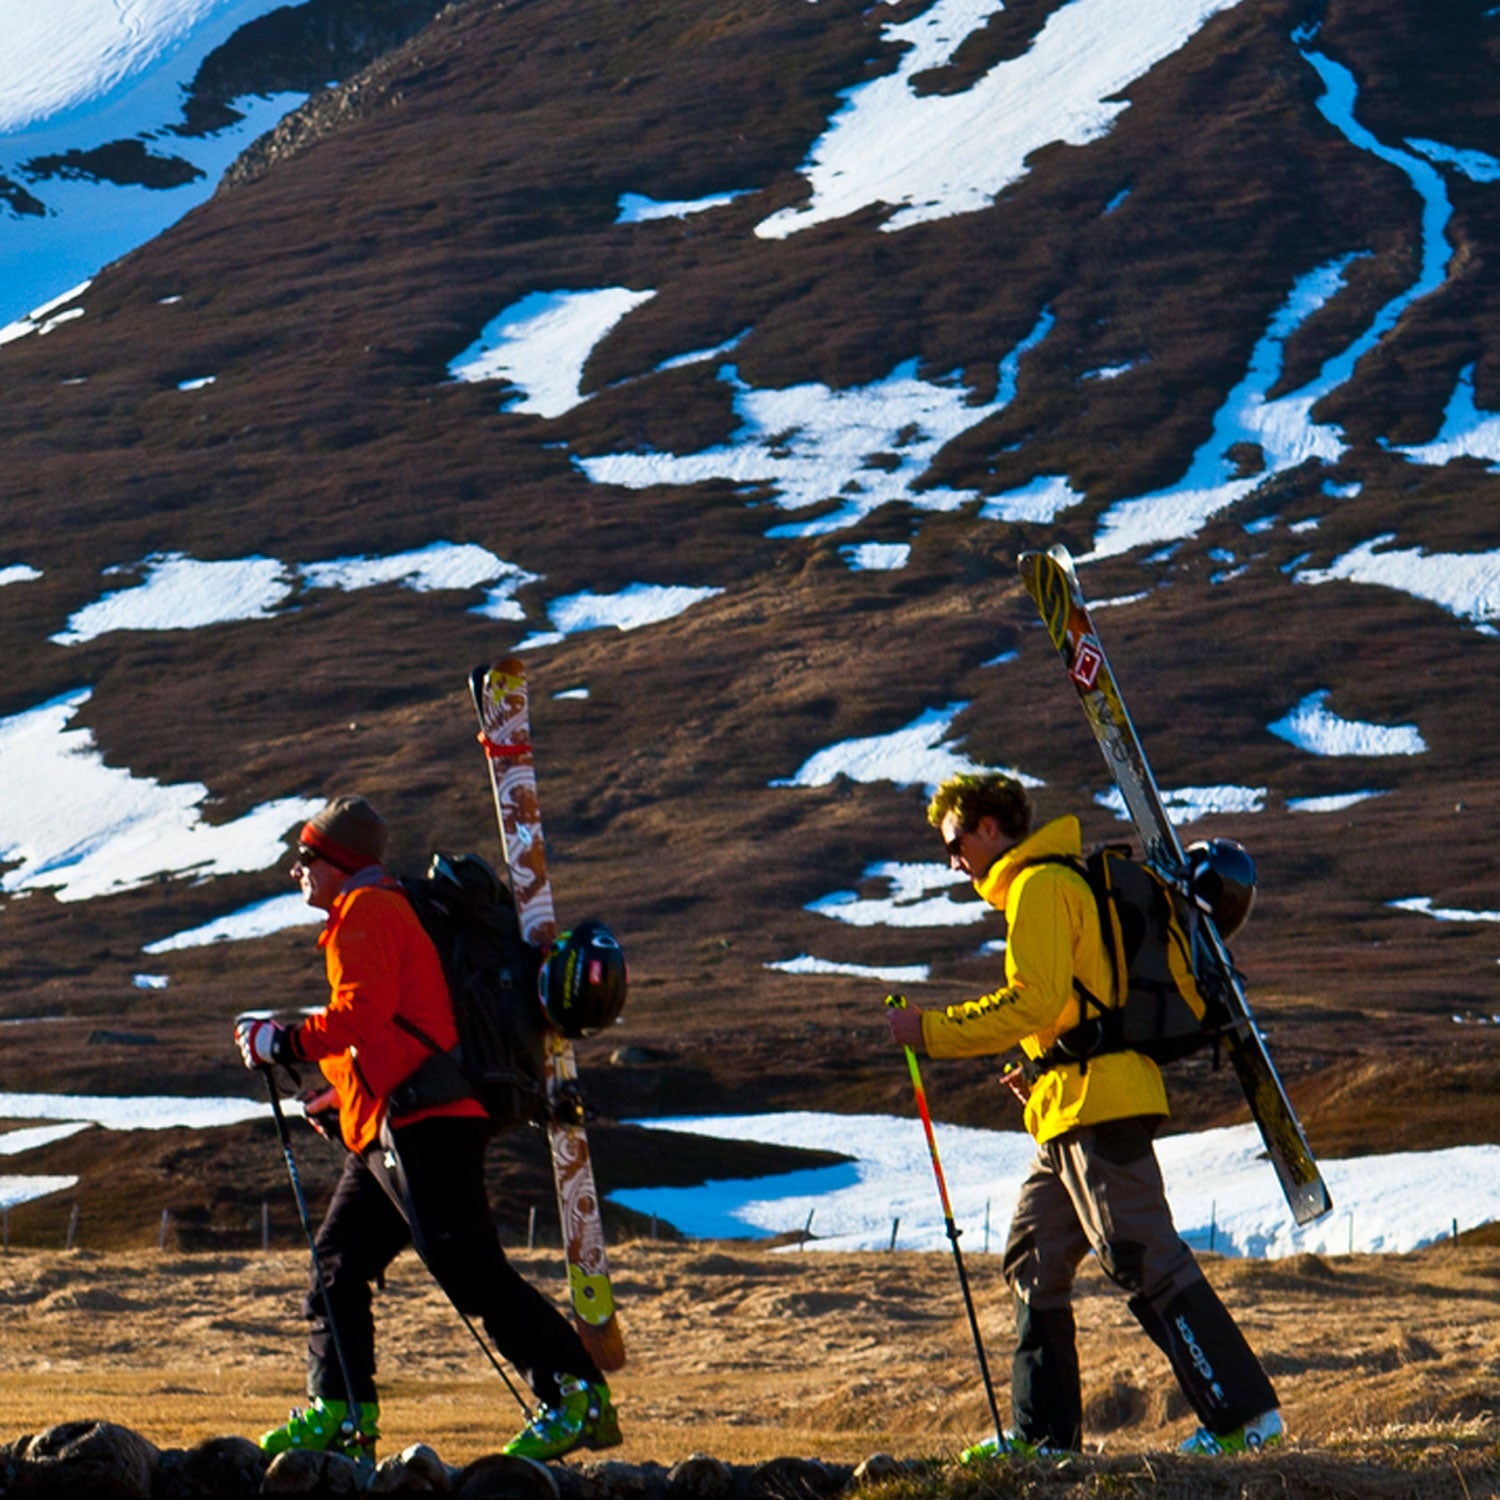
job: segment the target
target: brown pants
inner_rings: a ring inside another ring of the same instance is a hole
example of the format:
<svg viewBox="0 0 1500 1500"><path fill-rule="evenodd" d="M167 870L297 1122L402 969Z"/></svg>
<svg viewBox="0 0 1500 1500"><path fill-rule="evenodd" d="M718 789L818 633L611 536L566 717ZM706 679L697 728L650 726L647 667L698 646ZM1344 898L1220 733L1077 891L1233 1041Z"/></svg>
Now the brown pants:
<svg viewBox="0 0 1500 1500"><path fill-rule="evenodd" d="M1012 1374L1012 1405L1020 1435L1061 1448L1077 1448L1081 1439L1081 1398L1071 1301L1076 1268L1092 1249L1106 1275L1128 1295L1130 1309L1170 1362L1184 1393L1206 1428L1226 1433L1277 1404L1275 1394L1253 1353L1175 1228L1152 1142L1160 1121L1155 1117L1138 1117L1079 1128L1041 1146L1019 1194L1005 1254L1005 1274L1016 1300L1018 1339Z"/></svg>

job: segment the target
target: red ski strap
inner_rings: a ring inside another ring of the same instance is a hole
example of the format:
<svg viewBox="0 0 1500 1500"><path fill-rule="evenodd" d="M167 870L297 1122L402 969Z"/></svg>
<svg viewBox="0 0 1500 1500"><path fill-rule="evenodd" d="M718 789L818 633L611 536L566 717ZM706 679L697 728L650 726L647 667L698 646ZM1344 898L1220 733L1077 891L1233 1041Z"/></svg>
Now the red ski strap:
<svg viewBox="0 0 1500 1500"><path fill-rule="evenodd" d="M495 742L482 731L476 736L488 757L500 758L524 755L532 753L532 746L529 742L507 743Z"/></svg>

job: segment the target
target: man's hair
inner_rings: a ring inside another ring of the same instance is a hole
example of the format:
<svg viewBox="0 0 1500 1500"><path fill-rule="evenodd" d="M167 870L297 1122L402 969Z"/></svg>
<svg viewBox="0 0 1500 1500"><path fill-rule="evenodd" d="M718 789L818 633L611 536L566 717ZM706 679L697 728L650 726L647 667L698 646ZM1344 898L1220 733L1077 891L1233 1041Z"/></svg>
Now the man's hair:
<svg viewBox="0 0 1500 1500"><path fill-rule="evenodd" d="M1024 838L1030 832L1032 812L1030 802L1024 787L1013 778L997 773L961 773L950 778L939 786L928 805L927 816L931 826L940 827L946 815L953 814L965 830L973 830L984 816L992 817L1005 837L1012 840Z"/></svg>

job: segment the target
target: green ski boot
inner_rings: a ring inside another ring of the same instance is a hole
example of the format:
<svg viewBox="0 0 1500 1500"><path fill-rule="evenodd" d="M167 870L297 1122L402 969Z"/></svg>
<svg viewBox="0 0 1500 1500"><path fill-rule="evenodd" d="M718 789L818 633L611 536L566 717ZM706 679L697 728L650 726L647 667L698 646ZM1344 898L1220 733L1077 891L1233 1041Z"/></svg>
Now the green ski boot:
<svg viewBox="0 0 1500 1500"><path fill-rule="evenodd" d="M962 1450L959 1456L959 1463L966 1466L998 1459L1005 1459L1025 1461L1041 1458L1061 1458L1064 1452L1042 1441L1030 1441L1014 1431L1008 1431L1004 1436L1004 1446L1000 1445L994 1436L983 1439Z"/></svg>
<svg viewBox="0 0 1500 1500"><path fill-rule="evenodd" d="M273 1455L292 1450L325 1451L340 1453L358 1461L373 1462L378 1438L379 1407L375 1402L359 1403L357 1423L347 1402L317 1397L305 1408L294 1408L285 1424L262 1435L257 1442L264 1452Z"/></svg>
<svg viewBox="0 0 1500 1500"><path fill-rule="evenodd" d="M1277 1410L1272 1409L1228 1433L1216 1434L1201 1426L1179 1449L1184 1453L1214 1456L1258 1451L1280 1444L1284 1436L1284 1426Z"/></svg>
<svg viewBox="0 0 1500 1500"><path fill-rule="evenodd" d="M559 1398L557 1404L541 1406L527 1424L502 1450L504 1454L542 1461L560 1457L579 1448L602 1449L617 1445L622 1441L617 1414L607 1386L603 1382L591 1383L581 1378L565 1376L559 1379Z"/></svg>

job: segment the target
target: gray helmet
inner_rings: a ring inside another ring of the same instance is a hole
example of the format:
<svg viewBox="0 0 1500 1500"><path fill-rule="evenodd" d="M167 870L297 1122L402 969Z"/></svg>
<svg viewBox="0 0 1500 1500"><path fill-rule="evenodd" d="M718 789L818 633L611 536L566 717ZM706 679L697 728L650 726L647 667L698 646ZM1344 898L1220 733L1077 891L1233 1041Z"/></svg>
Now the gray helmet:
<svg viewBox="0 0 1500 1500"><path fill-rule="evenodd" d="M1220 935L1226 941L1242 927L1250 914L1255 899L1256 867L1243 845L1232 839L1215 838L1193 842L1185 850L1189 865L1189 891L1196 906L1211 916Z"/></svg>

